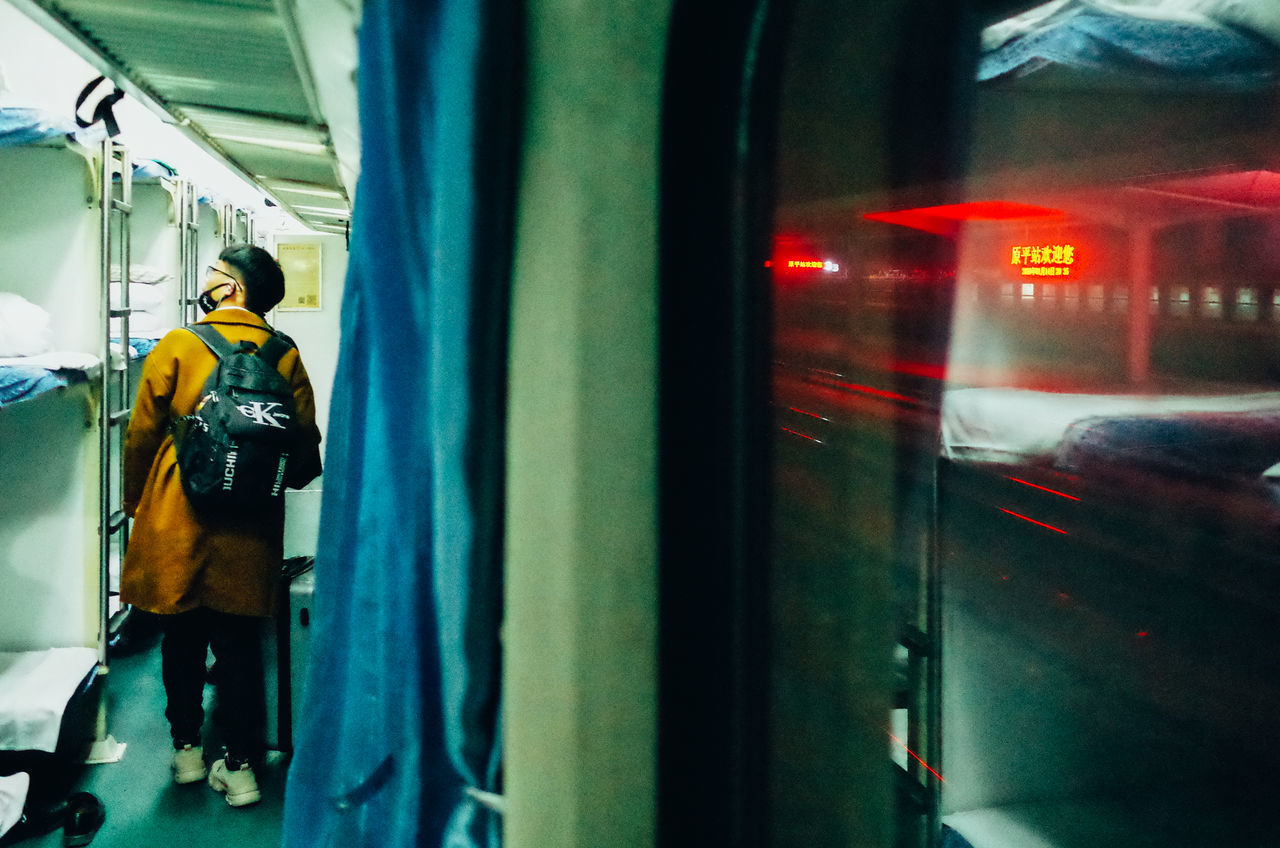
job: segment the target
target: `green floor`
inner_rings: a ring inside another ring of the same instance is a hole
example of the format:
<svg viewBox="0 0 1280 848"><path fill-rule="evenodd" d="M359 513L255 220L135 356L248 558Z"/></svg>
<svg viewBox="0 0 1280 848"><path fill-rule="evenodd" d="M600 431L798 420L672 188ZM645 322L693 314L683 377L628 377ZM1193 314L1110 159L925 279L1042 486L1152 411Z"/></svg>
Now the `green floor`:
<svg viewBox="0 0 1280 848"><path fill-rule="evenodd" d="M113 658L108 683L108 732L127 747L119 763L85 766L75 788L96 794L106 806L106 821L91 845L95 848L177 848L191 844L223 844L246 848L278 848L280 841L287 759L272 753L265 768L259 770L258 779L264 798L259 804L239 809L232 808L204 782L182 786L173 784L169 768L171 749L164 713L164 695L160 674L160 655L158 645L135 655ZM26 848L60 848L63 842L60 831L19 843Z"/></svg>

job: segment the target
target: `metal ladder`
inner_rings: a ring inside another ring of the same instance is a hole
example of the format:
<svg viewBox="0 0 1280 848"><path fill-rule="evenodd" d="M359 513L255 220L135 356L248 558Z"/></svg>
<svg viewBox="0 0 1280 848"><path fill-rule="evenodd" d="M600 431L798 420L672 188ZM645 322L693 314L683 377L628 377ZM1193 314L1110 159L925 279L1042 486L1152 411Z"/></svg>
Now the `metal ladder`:
<svg viewBox="0 0 1280 848"><path fill-rule="evenodd" d="M102 366L99 411L99 630L98 634L99 674L108 675L109 601L113 539L117 543L121 563L127 549L129 526L123 507L124 473L123 454L126 430L131 413L132 394L129 377L129 324L130 234L129 217L132 211L132 163L127 149L109 137L102 142L99 203L101 211L100 290L104 316L101 341ZM116 762L123 756L125 746L107 732L106 699L100 697L95 740L85 761L91 763ZM119 304L113 307L111 301L112 258L118 258L120 271ZM119 318L120 356L112 355L112 322ZM117 452L113 462L113 444Z"/></svg>
<svg viewBox="0 0 1280 848"><path fill-rule="evenodd" d="M197 303L201 285L198 244L198 218L199 210L198 199L195 184L185 179L179 179L175 199L179 208L179 261L181 278L179 286L181 323L190 324L199 319Z"/></svg>
<svg viewBox="0 0 1280 848"><path fill-rule="evenodd" d="M257 244L258 233L256 220L250 211L236 207L230 203L222 205L219 217L221 232L221 242L224 247L237 243Z"/></svg>

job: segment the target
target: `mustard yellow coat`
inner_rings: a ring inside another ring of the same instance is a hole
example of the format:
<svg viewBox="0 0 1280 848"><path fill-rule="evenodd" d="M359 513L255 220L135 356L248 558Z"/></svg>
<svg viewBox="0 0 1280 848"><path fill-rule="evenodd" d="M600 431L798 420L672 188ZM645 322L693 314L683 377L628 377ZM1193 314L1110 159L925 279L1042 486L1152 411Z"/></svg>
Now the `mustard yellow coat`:
<svg viewBox="0 0 1280 848"><path fill-rule="evenodd" d="M249 518L222 518L193 513L182 488L170 424L179 417L192 413L217 359L193 333L177 329L164 336L146 359L127 433L124 457L124 509L134 522L121 572L120 601L154 613L169 614L205 607L232 614L263 617L271 615L283 556L283 510ZM307 478L292 482L301 486L319 474L319 431L316 426L314 392L296 348L283 355L278 368L293 387L298 424L311 439ZM228 340L265 343L268 324L256 314L235 306L213 310L201 323L214 325Z"/></svg>

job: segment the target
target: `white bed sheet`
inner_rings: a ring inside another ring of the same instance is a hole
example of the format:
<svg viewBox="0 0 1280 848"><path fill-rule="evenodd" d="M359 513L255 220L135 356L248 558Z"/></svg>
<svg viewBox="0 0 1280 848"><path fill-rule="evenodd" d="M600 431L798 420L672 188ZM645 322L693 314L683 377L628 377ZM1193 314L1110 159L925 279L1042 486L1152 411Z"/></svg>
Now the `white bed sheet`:
<svg viewBox="0 0 1280 848"><path fill-rule="evenodd" d="M0 366L11 365L42 367L51 370L70 370L91 371L101 362L100 358L92 354L72 351L52 351L31 356L11 357L0 357Z"/></svg>
<svg viewBox="0 0 1280 848"><path fill-rule="evenodd" d="M0 837L8 832L21 818L30 786L30 776L23 771L12 775L0 777Z"/></svg>
<svg viewBox="0 0 1280 848"><path fill-rule="evenodd" d="M63 647L27 652L0 652L0 750L35 750L51 752L55 750L63 715L70 699L97 661L98 651L85 647Z"/></svg>
<svg viewBox="0 0 1280 848"><path fill-rule="evenodd" d="M967 388L944 392L941 428L941 454L948 459L976 462L1020 462L1052 458L1067 428L1075 422L1088 417L1168 414L1182 412L1242 412L1280 409L1280 391L1234 395L1149 395L1056 393L1008 388Z"/></svg>

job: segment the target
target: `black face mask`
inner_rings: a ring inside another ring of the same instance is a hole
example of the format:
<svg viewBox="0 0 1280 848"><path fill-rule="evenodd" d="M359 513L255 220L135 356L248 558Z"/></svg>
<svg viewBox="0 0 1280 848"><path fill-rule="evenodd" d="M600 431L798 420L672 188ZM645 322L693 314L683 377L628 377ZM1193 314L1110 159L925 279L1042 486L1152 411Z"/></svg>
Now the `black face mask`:
<svg viewBox="0 0 1280 848"><path fill-rule="evenodd" d="M197 304L203 313L207 314L217 308L218 305L226 296L215 301L211 292L223 286L217 286L204 292L197 298ZM229 282L222 285L234 285Z"/></svg>

